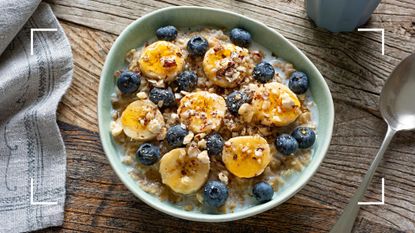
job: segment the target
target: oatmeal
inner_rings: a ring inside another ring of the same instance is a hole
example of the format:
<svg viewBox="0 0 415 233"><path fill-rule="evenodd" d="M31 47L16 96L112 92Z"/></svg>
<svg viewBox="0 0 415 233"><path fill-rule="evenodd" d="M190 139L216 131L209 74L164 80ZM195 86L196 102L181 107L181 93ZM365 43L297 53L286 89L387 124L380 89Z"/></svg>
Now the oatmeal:
<svg viewBox="0 0 415 233"><path fill-rule="evenodd" d="M236 28L228 32L219 29L209 28L177 31L173 25L157 29L157 39L148 42L142 47L133 49L126 54L127 67L115 73L116 89L112 99L113 117L111 132L115 140L124 150L123 163L131 168L130 175L143 190L188 211L199 211L209 213L224 213L270 201L284 184L287 177L305 168L312 158L312 147L316 138L315 106L309 90L309 80L306 74L296 70L293 65L276 56L252 41L249 32Z"/></svg>

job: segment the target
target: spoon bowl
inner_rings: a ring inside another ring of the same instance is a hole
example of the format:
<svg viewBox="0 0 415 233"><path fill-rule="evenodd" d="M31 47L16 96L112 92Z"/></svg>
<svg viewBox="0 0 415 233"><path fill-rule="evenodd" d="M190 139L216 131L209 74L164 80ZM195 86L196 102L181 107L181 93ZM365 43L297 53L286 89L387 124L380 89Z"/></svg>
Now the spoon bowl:
<svg viewBox="0 0 415 233"><path fill-rule="evenodd" d="M380 96L380 111L383 117L390 127L397 131L415 129L415 54L412 54L404 60L395 68L390 77L386 82Z"/></svg>

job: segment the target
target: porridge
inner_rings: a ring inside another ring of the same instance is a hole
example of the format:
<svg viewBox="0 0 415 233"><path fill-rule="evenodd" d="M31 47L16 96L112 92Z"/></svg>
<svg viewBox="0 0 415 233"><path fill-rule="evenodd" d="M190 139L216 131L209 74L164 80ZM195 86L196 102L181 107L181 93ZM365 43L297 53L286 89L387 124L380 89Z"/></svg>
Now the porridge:
<svg viewBox="0 0 415 233"><path fill-rule="evenodd" d="M213 28L205 28L177 30L174 26L165 26L156 31L157 38L146 43L143 47L133 49L126 54L127 66L114 74L117 87L112 98L113 113L111 125L111 133L124 152L122 161L131 168L130 175L143 190L188 211L195 210L207 213L224 213L270 201L276 193L284 184L284 178L302 170L312 160L312 147L316 138L316 107L308 90L309 80L306 74L296 70L294 66L252 41L250 33L237 27L229 32Z"/></svg>

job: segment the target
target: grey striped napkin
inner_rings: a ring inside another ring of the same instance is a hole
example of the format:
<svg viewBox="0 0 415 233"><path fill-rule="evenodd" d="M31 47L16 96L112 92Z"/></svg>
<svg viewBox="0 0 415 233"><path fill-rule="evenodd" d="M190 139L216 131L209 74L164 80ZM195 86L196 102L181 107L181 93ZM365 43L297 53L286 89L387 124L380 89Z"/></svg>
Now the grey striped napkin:
<svg viewBox="0 0 415 233"><path fill-rule="evenodd" d="M56 121L56 113L57 105L70 83L72 72L72 57L70 45L63 31L48 5L37 0L0 0L0 7L0 179L0 232L15 232L30 231L51 226L61 225L63 221L63 210L65 199L65 182L66 160L64 146ZM33 55L31 55L31 29L56 29L56 31L33 31Z"/></svg>

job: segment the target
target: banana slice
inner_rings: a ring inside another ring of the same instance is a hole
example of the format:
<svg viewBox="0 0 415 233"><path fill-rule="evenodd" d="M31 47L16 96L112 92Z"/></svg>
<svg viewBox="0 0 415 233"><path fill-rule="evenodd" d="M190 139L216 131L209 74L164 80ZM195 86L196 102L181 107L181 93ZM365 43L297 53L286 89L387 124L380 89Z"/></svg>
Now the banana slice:
<svg viewBox="0 0 415 233"><path fill-rule="evenodd" d="M214 130L218 130L222 123L227 108L225 100L220 96L216 94L204 91L197 91L199 92L194 92L187 95L180 100L180 104L178 110L178 114L180 118L181 123L185 124L189 129L195 133L206 133Z"/></svg>
<svg viewBox="0 0 415 233"><path fill-rule="evenodd" d="M230 88L235 87L242 82L245 78L249 76L252 71L251 67L246 67L247 62L245 62L245 58L248 58L249 52L247 49L239 47L229 43L223 45L219 44L209 49L204 56L203 65L204 72L210 81L211 81L216 85L226 88Z"/></svg>
<svg viewBox="0 0 415 233"><path fill-rule="evenodd" d="M252 101L252 105L255 112L254 119L264 125L271 126L271 125L280 126L285 126L295 121L301 113L301 104L299 100L295 94L286 86L282 84L275 82L270 83L266 83L263 87L256 90Z"/></svg>
<svg viewBox="0 0 415 233"><path fill-rule="evenodd" d="M147 77L151 79L170 81L176 77L183 69L185 61L184 55L180 48L174 44L170 42L164 41L157 41L144 48L138 62L141 72Z"/></svg>
<svg viewBox="0 0 415 233"><path fill-rule="evenodd" d="M268 165L270 163L271 159L270 149L269 145L265 139L258 135L253 136L245 136L235 137L228 140L225 144L222 154L222 159L227 169L233 174L239 177L244 178L249 178L260 175Z"/></svg>
<svg viewBox="0 0 415 233"><path fill-rule="evenodd" d="M161 113L155 104L149 100L138 100L129 104L123 112L121 116L121 122L123 129L124 133L129 137L136 140L143 141L151 140L157 136L165 125L163 117Z"/></svg>
<svg viewBox="0 0 415 233"><path fill-rule="evenodd" d="M178 193L185 194L189 194L195 192L201 188L206 181L209 173L210 167L210 162L209 157L206 151L202 152L197 156L192 157L187 154L185 148L178 148L174 149L167 153L161 158L159 171L162 178L162 182L170 187L174 191Z"/></svg>

